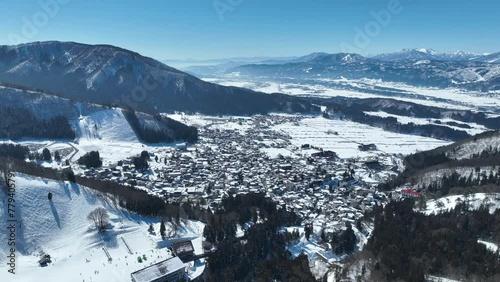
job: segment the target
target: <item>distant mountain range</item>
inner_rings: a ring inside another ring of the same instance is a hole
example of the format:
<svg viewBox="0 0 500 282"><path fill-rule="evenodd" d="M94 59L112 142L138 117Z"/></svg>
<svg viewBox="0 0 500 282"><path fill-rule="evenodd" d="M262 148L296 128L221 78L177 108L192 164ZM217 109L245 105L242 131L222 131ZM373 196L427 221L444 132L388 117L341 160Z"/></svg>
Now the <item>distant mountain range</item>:
<svg viewBox="0 0 500 282"><path fill-rule="evenodd" d="M229 77L233 78L266 80L280 82L285 78L292 78L298 81L312 79L336 79L340 78L355 79L367 78L372 79L378 79L390 82L399 82L416 86L446 88L450 87L471 90L483 91L500 90L500 64L494 63L498 61L500 54L476 55L461 52L451 53L441 53L430 50L418 49L412 49L390 54L379 55L371 58L362 56L358 54L346 53L331 54L325 53L316 53L290 60L237 65L231 65L227 64L207 67L192 67L187 69L190 73L205 77Z"/></svg>
<svg viewBox="0 0 500 282"><path fill-rule="evenodd" d="M289 112L303 112L318 111L317 107L300 98L279 94L270 95L236 87L226 87L206 82L186 73L168 66L160 62L131 51L108 45L89 45L71 42L38 42L13 46L0 46L0 82L24 87L78 101L129 108L150 113L181 111L188 112L198 112L208 114L246 114L267 113L272 111Z"/></svg>
<svg viewBox="0 0 500 282"><path fill-rule="evenodd" d="M212 59L201 60L197 59L170 59L162 60L161 62L173 67L182 69L187 67L194 66L211 66L215 65L231 63L246 64L264 62L280 61L284 61L293 60L299 57L230 57L232 58Z"/></svg>
<svg viewBox="0 0 500 282"><path fill-rule="evenodd" d="M371 57L374 59L385 61L417 61L422 60L445 61L470 61L490 63L500 63L500 52L491 54L481 54L467 53L462 51L452 52L439 52L432 49L427 49L422 48L418 49L404 49L398 52L381 54Z"/></svg>

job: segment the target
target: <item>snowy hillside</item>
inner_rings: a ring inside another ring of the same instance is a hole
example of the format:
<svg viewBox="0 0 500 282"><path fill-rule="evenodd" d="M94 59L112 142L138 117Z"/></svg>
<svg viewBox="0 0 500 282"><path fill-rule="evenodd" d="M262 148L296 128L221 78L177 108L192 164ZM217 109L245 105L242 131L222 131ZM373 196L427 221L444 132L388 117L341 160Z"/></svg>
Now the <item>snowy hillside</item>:
<svg viewBox="0 0 500 282"><path fill-rule="evenodd" d="M456 167L449 169L438 169L425 173L419 177L414 186L424 189L428 187L429 185L434 184L441 186L444 177L450 178L454 174L459 177L473 180L482 181L486 181L491 174L492 177L496 177L499 171L496 167L483 166L480 170L476 170L476 168L470 167Z"/></svg>
<svg viewBox="0 0 500 282"><path fill-rule="evenodd" d="M478 209L482 204L489 208L490 213L492 213L500 207L500 194L496 193L489 194L485 193L477 193L467 196L461 195L457 195L444 197L437 199L428 201L426 205L425 214L436 214L441 212L448 211L455 207L459 203L468 202L471 209Z"/></svg>
<svg viewBox="0 0 500 282"><path fill-rule="evenodd" d="M472 142L465 142L456 146L457 147L446 155L451 158L460 160L461 159L466 159L470 158L474 155L480 154L486 150L495 150L500 151L500 132L494 132L486 135L482 138L478 138Z"/></svg>
<svg viewBox="0 0 500 282"><path fill-rule="evenodd" d="M32 139L42 141L49 140L63 142L72 142L77 144L101 142L138 143L142 141L150 143L171 143L176 141L183 142L196 138L186 135L186 131L196 136L196 129L187 127L181 123L174 123L167 119L159 119L152 115L140 112L130 112L137 116L136 122L142 128L146 130L151 134L160 131L164 134L154 140L144 140L137 137L142 137L141 132L137 133L136 129L131 127L130 120L124 116L123 109L84 102L78 102L36 90L18 86L0 84L0 97L3 101L0 105L0 114L3 120L0 130L1 137L8 140L21 140ZM61 127L57 125L50 126L46 123L58 118L64 120L68 132L72 133L71 137L62 138L45 133L36 135L28 130L20 131L19 128L41 128L45 126L56 131Z"/></svg>
<svg viewBox="0 0 500 282"><path fill-rule="evenodd" d="M171 257L170 251L165 247L169 244L159 244L162 237L151 235L146 231L152 222L159 235L159 223L158 219L143 218L116 207L114 203L102 195L82 186L67 182L59 182L17 174L14 179L17 187L16 195L18 228L16 240L18 252L18 265L15 281L33 281L43 276L43 281L71 281L130 281L130 273L149 265ZM98 207L104 207L109 212L111 227L104 235L99 235L86 218L88 213ZM194 239L195 248L197 253L201 252L201 234L204 227L202 223L189 221L181 226L178 236ZM12 281L11 274L7 273L5 263L6 259L3 255L0 259L0 281ZM52 256L52 263L45 267L40 267L37 263L39 250ZM0 227L5 228L5 200L0 205L2 210ZM136 257L143 255L148 259L140 264ZM0 240L6 242L6 232L1 232ZM7 245L3 243L0 248L5 254ZM53 194L52 202L46 198L49 192ZM109 262L105 250L109 253L113 261Z"/></svg>
<svg viewBox="0 0 500 282"><path fill-rule="evenodd" d="M121 109L113 108L114 109L101 110L88 115L89 116L80 116L76 125L78 132L77 136L79 137L81 143L90 142L96 139L109 141L126 142L138 142L136 135L127 121L124 116Z"/></svg>
<svg viewBox="0 0 500 282"><path fill-rule="evenodd" d="M150 113L185 111L212 113L235 113L248 114L273 111L311 111L316 109L307 102L296 98L279 95L267 95L240 88L226 87L205 82L193 76L170 67L155 60L131 51L108 45L89 45L70 42L61 42L51 41L9 46L0 46L0 81L55 93L64 97L79 101L130 108Z"/></svg>

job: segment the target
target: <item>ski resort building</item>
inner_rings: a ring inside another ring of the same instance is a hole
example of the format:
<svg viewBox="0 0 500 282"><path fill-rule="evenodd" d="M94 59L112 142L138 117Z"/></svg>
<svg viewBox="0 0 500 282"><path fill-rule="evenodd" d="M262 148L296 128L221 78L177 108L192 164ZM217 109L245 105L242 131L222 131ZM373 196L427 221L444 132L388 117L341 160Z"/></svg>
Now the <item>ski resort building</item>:
<svg viewBox="0 0 500 282"><path fill-rule="evenodd" d="M194 248L192 243L189 239L188 241L183 241L177 242L172 244L172 252L178 257L182 260L185 261L189 260L193 257L194 253Z"/></svg>
<svg viewBox="0 0 500 282"><path fill-rule="evenodd" d="M172 282L182 280L185 276L185 266L183 262L177 257L172 258L150 266L137 271L132 273L131 276L133 282Z"/></svg>

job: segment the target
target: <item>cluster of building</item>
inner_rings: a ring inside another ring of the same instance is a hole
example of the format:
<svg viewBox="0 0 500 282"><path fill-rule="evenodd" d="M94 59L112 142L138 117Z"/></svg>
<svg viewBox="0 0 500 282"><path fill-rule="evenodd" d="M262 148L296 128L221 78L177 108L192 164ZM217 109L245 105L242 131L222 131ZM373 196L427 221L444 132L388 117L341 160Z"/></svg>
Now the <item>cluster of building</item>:
<svg viewBox="0 0 500 282"><path fill-rule="evenodd" d="M320 227L328 238L346 227L346 223L354 223L373 207L384 203L388 198L386 194L375 189L376 184L385 181L398 171L397 159L393 156L377 152L376 157L366 158L342 159L334 152L310 145L294 146L289 135L273 129L273 125L284 123L300 123L300 116L256 116L249 118L228 118L227 123L219 118L199 127L200 142L188 146L184 144L171 147L161 147L149 152L149 168L144 170L135 168L133 158L138 156L131 156L113 165L94 169L83 169L80 174L86 177L110 181L144 190L169 202L189 202L216 209L225 197L242 193L264 193L275 201L279 207L300 215L304 224ZM193 270L191 277L186 263L193 262L193 269L203 269L194 265L197 258L193 253L192 245L189 241L172 244L174 257L130 274L134 282L153 281L172 281L201 276ZM361 144L358 150L365 151L378 150L374 144ZM403 195L409 197L417 196L417 192L404 190Z"/></svg>
<svg viewBox="0 0 500 282"><path fill-rule="evenodd" d="M226 195L242 193L265 193L276 201L279 206L295 212L307 221L325 225L334 232L335 225L345 226L345 222L353 222L362 216L364 211L384 202L387 196L374 190L374 185L390 176L394 167L392 156L380 156L374 159L341 159L333 152L305 144L300 147L293 146L288 135L282 132L271 130L271 125L287 122L298 122L298 116L258 116L250 119L244 118L231 122L242 125L238 128L227 128L224 124L212 123L199 128L200 141L188 147L183 146L163 148L159 151L150 152L149 170L139 171L135 169L131 158L121 161L115 166L83 171L84 176L109 180L143 189L170 202L196 202L202 205L216 207ZM375 150L374 144L360 146L361 150ZM267 153L273 150L281 153L272 156Z"/></svg>

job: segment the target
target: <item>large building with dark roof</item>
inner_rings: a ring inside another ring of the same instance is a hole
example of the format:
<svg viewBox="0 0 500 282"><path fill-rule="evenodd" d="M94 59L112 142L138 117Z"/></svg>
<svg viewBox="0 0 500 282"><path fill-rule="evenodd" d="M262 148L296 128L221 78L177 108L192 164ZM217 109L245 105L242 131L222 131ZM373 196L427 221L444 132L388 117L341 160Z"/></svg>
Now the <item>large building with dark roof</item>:
<svg viewBox="0 0 500 282"><path fill-rule="evenodd" d="M182 280L185 276L185 265L178 257L174 257L161 262L147 267L132 273L131 276L133 282L172 282Z"/></svg>

